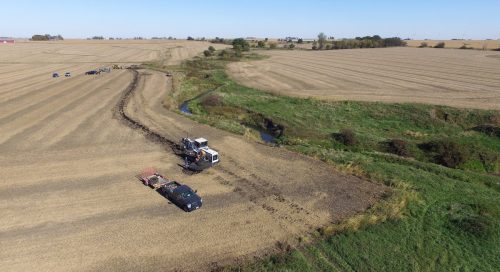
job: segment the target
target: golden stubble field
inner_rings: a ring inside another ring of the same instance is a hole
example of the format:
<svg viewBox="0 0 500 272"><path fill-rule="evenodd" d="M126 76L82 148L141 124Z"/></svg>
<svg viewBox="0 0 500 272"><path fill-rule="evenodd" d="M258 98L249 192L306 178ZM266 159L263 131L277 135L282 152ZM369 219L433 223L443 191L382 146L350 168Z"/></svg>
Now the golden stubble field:
<svg viewBox="0 0 500 272"><path fill-rule="evenodd" d="M134 74L127 70L116 70L96 76L83 75L86 70L116 63L124 65L161 59L168 64L177 64L182 60L199 54L208 47L208 43L180 41L167 42L139 41L65 41L61 42L28 42L0 47L0 219L0 271L137 271L204 270L274 250L278 241L291 243L320 226L346 218L371 206L385 189L381 186L359 178L339 173L326 164L300 155L246 140L242 137L199 124L165 109L160 102L170 90L170 78L157 71L139 70L137 88L125 109L128 115L175 142L186 134L207 137L221 155L221 165L201 174L185 175L181 169L182 160L169 149L148 140L142 133L127 126L112 113L124 91L134 79ZM156 167L163 175L194 187L205 200L202 209L192 213L185 213L153 190L142 185L134 176L146 167ZM73 73L71 78L51 78L53 72L68 72Z"/></svg>
<svg viewBox="0 0 500 272"><path fill-rule="evenodd" d="M427 43L430 47L434 46L440 42L444 42L446 48L461 48L464 44L468 47L471 47L475 49L481 50L485 49L488 50L492 50L500 48L500 39L495 40L411 40L405 41L409 47L419 47L423 42Z"/></svg>
<svg viewBox="0 0 500 272"><path fill-rule="evenodd" d="M500 52L491 51L423 48L407 48L400 48L336 50L322 51L289 50L260 51L271 58L258 61L233 63L228 67L229 74L237 81L245 85L282 94L331 100L350 100L423 103L486 109L500 109Z"/></svg>

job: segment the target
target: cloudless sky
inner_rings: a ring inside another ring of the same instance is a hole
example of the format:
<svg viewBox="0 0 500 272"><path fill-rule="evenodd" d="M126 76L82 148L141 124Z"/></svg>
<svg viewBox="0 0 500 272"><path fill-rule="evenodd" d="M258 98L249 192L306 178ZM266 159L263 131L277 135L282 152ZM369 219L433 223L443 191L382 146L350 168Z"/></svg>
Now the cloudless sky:
<svg viewBox="0 0 500 272"><path fill-rule="evenodd" d="M183 0L160 1L136 0L74 0L70 1L58 0L17 0L5 1L1 0L0 5L0 36L23 37L30 37L34 34L60 34L66 38L83 38L95 36L116 37L136 37L169 36L185 38L189 35L195 37L279 37L292 36L310 38L314 37L320 32L339 38L372 35L408 37L415 39L447 39L456 38L475 39L500 39L500 0L457 0L453 1L445 0L394 1L384 0L330 1L260 0L246 1L230 0Z"/></svg>

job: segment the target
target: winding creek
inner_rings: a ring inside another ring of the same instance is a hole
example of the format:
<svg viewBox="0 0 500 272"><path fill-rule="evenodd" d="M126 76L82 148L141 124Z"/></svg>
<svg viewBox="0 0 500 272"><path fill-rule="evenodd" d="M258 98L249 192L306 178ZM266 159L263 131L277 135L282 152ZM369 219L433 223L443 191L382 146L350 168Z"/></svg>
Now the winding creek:
<svg viewBox="0 0 500 272"><path fill-rule="evenodd" d="M246 127L259 132L260 138L263 142L270 144L276 144L276 141L277 137L272 134L272 133L261 128L252 127L242 124ZM185 101L179 106L179 110L184 114L188 115L192 115L192 113L190 109L189 108L189 102L202 97L214 91L215 90L209 90L191 99Z"/></svg>

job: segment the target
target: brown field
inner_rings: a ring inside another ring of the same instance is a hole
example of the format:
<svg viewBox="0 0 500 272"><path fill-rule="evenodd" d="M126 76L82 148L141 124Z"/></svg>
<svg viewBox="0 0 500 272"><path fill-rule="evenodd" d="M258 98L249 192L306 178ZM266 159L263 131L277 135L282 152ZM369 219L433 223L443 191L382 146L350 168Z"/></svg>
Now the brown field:
<svg viewBox="0 0 500 272"><path fill-rule="evenodd" d="M96 76L82 75L88 69L116 63L130 64L162 58L166 63L174 64L185 58L198 54L208 47L208 43L178 41L174 42L128 41L101 42L85 41L66 41L43 43L18 43L13 46L0 46L0 199L0 271L125 271L206 270L219 265L272 251L278 241L293 243L317 227L346 218L371 206L385 189L381 186L359 178L338 173L326 164L300 155L246 140L242 137L198 124L161 106L160 101L170 90L170 78L159 72L143 70L139 72L137 89L126 108L126 113L171 140L177 140L184 135L205 136L221 154L221 164L201 174L187 175L181 171L182 160L169 149L148 140L142 133L127 126L112 113L124 91L135 77L129 70L118 70ZM205 201L202 209L192 213L185 213L153 190L142 185L134 176L143 169L152 166L171 179L176 179L195 188ZM51 72L73 72L72 78L51 78Z"/></svg>
<svg viewBox="0 0 500 272"><path fill-rule="evenodd" d="M406 41L409 47L416 47L420 46L422 42L426 42L431 47L435 45L440 42L444 42L446 48L458 48L464 45L464 44L468 47L472 47L475 49L480 49L480 50L484 49L491 50L495 49L500 48L500 40L410 40Z"/></svg>
<svg viewBox="0 0 500 272"><path fill-rule="evenodd" d="M491 51L420 48L386 48L382 49L362 49L319 51L288 50L260 51L271 58L259 61L232 63L229 67L229 74L241 84L282 94L304 97L317 97L321 99L427 103L463 107L490 109L500 109L500 52Z"/></svg>

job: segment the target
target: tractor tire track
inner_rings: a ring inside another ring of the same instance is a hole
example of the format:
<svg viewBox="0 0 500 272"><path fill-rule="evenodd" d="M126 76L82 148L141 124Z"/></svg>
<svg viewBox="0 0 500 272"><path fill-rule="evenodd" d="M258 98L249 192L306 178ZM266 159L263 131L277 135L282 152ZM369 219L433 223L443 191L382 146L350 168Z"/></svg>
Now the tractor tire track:
<svg viewBox="0 0 500 272"><path fill-rule="evenodd" d="M238 193L240 196L248 198L253 203L259 205L258 199L270 199L272 203L264 203L260 204L261 208L273 215L273 217L282 221L280 225L284 227L290 223L296 224L299 223L303 225L308 229L314 228L307 220L294 216L302 213L309 216L311 212L302 207L298 204L284 197L279 189L265 180L260 178L253 173L246 173L252 180L244 177L235 173L220 164L216 170L230 177L234 182L226 181L226 185L230 184L234 186L234 192ZM125 109L127 105L134 95L139 83L140 78L139 73L136 69L131 69L133 76L131 83L126 88L114 109L114 115L122 121L122 123L135 130L139 130L147 139L155 143L171 149L177 155L177 150L179 150L179 145L172 140L148 127L148 126L128 115ZM245 168L233 161L229 161L243 172L248 172ZM277 206L283 206L283 204L287 205L290 211L285 211Z"/></svg>
<svg viewBox="0 0 500 272"><path fill-rule="evenodd" d="M206 172L216 174L215 181L224 186L230 188L232 192L247 200L255 206L260 208L273 218L278 225L287 233L295 235L307 233L318 227L318 221L320 225L326 224L324 215L319 216L313 207L304 205L293 197L288 189L286 193L281 189L282 185L276 183L275 179L280 180L285 178L272 175L264 177L257 174L256 169L252 169L245 166L239 158L223 155L223 162ZM215 129L198 127L197 123L164 109L159 105L147 100L144 92L148 91L151 99L158 96L158 86L151 82L159 83L157 72L132 69L133 80L123 93L114 110L114 115L130 128L140 131L147 139L166 148L170 148L173 153L178 155L179 146L171 137L177 137L180 131L184 133L194 128L199 132L203 131L213 137L221 137L226 133ZM313 164L317 163L293 153L298 160ZM329 175L319 174L321 180L332 179ZM349 194L349 189L343 189L338 192L344 195ZM179 124L185 124L186 128L181 128ZM250 143L244 144L249 147L254 146ZM162 129L162 125L168 127L168 129ZM325 168L319 171L330 171ZM138 89L145 89L139 93ZM275 153L277 150L268 150ZM326 199L326 203L332 200ZM134 107L128 110L129 106ZM147 79L152 81L147 83ZM286 152L282 150L278 153ZM347 195L344 199L348 199Z"/></svg>
<svg viewBox="0 0 500 272"><path fill-rule="evenodd" d="M137 87L139 80L139 72L135 69L130 69L133 75L133 78L131 82L127 87L123 93L117 104L113 110L114 116L124 124L132 129L142 132L145 137L149 140L157 144L170 148L174 151L179 149L179 145L173 141L154 131L139 121L132 118L125 112L125 108L128 103L133 95Z"/></svg>

